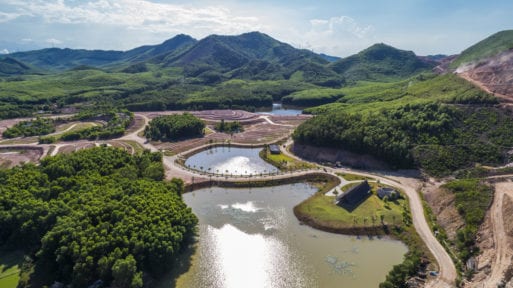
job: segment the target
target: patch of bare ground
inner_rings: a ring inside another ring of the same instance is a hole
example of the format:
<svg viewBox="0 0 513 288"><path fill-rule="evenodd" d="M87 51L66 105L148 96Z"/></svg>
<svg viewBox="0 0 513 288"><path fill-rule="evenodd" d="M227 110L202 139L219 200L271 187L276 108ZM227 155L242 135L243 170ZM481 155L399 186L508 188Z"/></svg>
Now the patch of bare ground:
<svg viewBox="0 0 513 288"><path fill-rule="evenodd" d="M13 126L18 123L22 121L26 121L31 119L33 118L18 118L16 119L8 119L0 120L0 139L2 139L2 133L8 128Z"/></svg>
<svg viewBox="0 0 513 288"><path fill-rule="evenodd" d="M59 151L58 149L58 154L69 154L76 151L83 149L92 148L96 146L94 143L88 142L76 142L73 144L71 144L60 147Z"/></svg>
<svg viewBox="0 0 513 288"><path fill-rule="evenodd" d="M38 162L43 154L43 149L35 147L31 148L5 148L1 147L0 150L0 168L11 168L20 165L24 163L33 163Z"/></svg>
<svg viewBox="0 0 513 288"><path fill-rule="evenodd" d="M513 283L512 279L513 273L512 261L513 255L513 222L510 220L513 215L513 182L509 181L505 182L497 182L495 185L495 191L494 200L490 209L487 213L484 223L480 227L477 237L477 244L480 250L480 255L476 257L477 263L477 269L475 274L471 281L464 283L464 287L480 288L495 287L513 287Z"/></svg>
<svg viewBox="0 0 513 288"><path fill-rule="evenodd" d="M125 132L125 134L129 134L134 133L134 132L139 130L140 128L146 124L145 120L142 116L136 115L134 115L134 119Z"/></svg>
<svg viewBox="0 0 513 288"><path fill-rule="evenodd" d="M211 143L236 143L252 145L261 145L282 139L291 134L294 128L293 126L290 127L286 126L272 125L262 120L257 123L247 125L243 125L244 131L240 133L235 133L231 135L226 133L221 133L215 132L202 137L173 142L154 142L153 145L159 149L171 151L173 153L177 154L191 149L200 146Z"/></svg>
<svg viewBox="0 0 513 288"><path fill-rule="evenodd" d="M455 198L454 194L445 189L439 188L442 183L431 180L427 182L422 190L426 201L431 208L434 215L436 214L437 222L445 231L450 241L455 239L457 231L464 226L464 222L462 218L459 214L454 204Z"/></svg>

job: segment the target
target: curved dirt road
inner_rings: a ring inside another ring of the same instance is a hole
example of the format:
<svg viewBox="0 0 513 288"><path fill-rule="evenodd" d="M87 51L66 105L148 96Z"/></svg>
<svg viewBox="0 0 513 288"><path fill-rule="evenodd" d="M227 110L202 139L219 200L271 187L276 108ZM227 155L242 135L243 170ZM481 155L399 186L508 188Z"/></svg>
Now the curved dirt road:
<svg viewBox="0 0 513 288"><path fill-rule="evenodd" d="M504 198L509 196L512 201L513 199L513 182L501 182L495 184L495 192L494 201L491 207L491 218L493 233L494 244L496 251L495 259L492 260L491 268L491 272L484 282L482 287L497 287L501 282L507 269L510 267L513 254L509 241L509 238L505 229L505 225L503 211Z"/></svg>

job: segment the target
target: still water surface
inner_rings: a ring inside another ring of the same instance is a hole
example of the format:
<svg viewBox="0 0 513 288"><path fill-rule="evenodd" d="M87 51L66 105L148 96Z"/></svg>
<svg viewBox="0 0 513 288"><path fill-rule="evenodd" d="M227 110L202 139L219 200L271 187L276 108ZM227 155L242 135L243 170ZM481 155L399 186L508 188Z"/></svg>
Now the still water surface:
<svg viewBox="0 0 513 288"><path fill-rule="evenodd" d="M260 114L281 115L282 116L293 116L297 115L302 114L302 110L289 108L285 107L280 103L273 103L272 109L270 111L266 111L258 112Z"/></svg>
<svg viewBox="0 0 513 288"><path fill-rule="evenodd" d="M298 223L292 211L293 206L312 195L316 190L308 184L295 184L261 188L230 189L214 187L199 190L183 195L185 201L199 218L199 242L189 270L178 278L176 287L225 287L229 288L252 287L377 287L394 265L400 263L407 248L399 241L379 239L370 240L366 237L345 236L323 232Z"/></svg>
<svg viewBox="0 0 513 288"><path fill-rule="evenodd" d="M221 146L223 147L215 147L198 153L193 155L186 160L185 165L196 170L201 170L212 173L221 174L245 175L275 172L278 170L276 167L266 162L260 158L259 153L263 148L242 148Z"/></svg>

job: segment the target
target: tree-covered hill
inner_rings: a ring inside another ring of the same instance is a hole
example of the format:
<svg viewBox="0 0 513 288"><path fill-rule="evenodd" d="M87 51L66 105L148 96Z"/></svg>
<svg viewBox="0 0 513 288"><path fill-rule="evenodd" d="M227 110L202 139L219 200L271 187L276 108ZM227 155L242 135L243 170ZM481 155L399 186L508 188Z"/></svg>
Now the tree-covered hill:
<svg viewBox="0 0 513 288"><path fill-rule="evenodd" d="M429 70L434 67L434 63L422 60L410 51L400 50L384 44L376 44L354 55L337 61L330 65L333 70L343 76L350 81L359 81L363 80L378 81L387 81L410 77L421 72Z"/></svg>
<svg viewBox="0 0 513 288"><path fill-rule="evenodd" d="M27 74L37 74L42 73L41 71L30 66L22 62L10 57L6 57L4 58L0 58L0 76L24 75Z"/></svg>
<svg viewBox="0 0 513 288"><path fill-rule="evenodd" d="M396 167L408 168L419 167L433 175L446 175L458 169L470 167L476 163L494 165L502 163L508 159L507 152L513 145L513 120L510 114L492 106L497 100L455 76L447 75L426 79L412 79L403 82L380 84L368 84L343 90L344 95L335 103L311 109L317 116L300 125L294 133L294 139L299 143L340 148L358 153L369 154L386 161Z"/></svg>
<svg viewBox="0 0 513 288"><path fill-rule="evenodd" d="M143 279L155 278L173 269L174 260L183 248L188 245L194 233L197 219L182 200L183 182L176 179L167 183L160 181L164 175L160 154L145 152L138 156L132 156L120 149L99 147L70 154L42 159L41 166L27 165L0 172L0 244L11 249L23 249L27 254L19 287L41 287L57 281L77 287L87 287L100 280L108 287L143 287Z"/></svg>
<svg viewBox="0 0 513 288"><path fill-rule="evenodd" d="M186 35L178 35L158 45L151 45L143 46L126 51L113 51L95 50L50 48L25 52L18 52L8 56L31 65L51 72L67 70L78 66L85 65L94 67L119 66L148 60L157 56L163 53L169 54L182 48L194 44L196 40Z"/></svg>
<svg viewBox="0 0 513 288"><path fill-rule="evenodd" d="M506 31L501 31L494 34L466 49L449 65L455 69L460 65L477 61L484 59L488 57L494 56L500 53L513 49L513 30L504 30Z"/></svg>

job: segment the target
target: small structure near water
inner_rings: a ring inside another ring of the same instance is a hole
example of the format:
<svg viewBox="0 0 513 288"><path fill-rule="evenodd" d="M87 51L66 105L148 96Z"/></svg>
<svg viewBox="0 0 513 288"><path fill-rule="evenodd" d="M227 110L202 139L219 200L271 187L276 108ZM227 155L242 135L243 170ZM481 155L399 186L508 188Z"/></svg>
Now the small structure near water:
<svg viewBox="0 0 513 288"><path fill-rule="evenodd" d="M371 195L371 187L367 181L367 179L359 184L351 188L347 191L341 194L336 197L336 204L341 207L349 211L351 211L355 209Z"/></svg>
<svg viewBox="0 0 513 288"><path fill-rule="evenodd" d="M280 148L279 146L275 144L271 144L270 146L269 144L269 150L271 154L280 154L281 152Z"/></svg>

